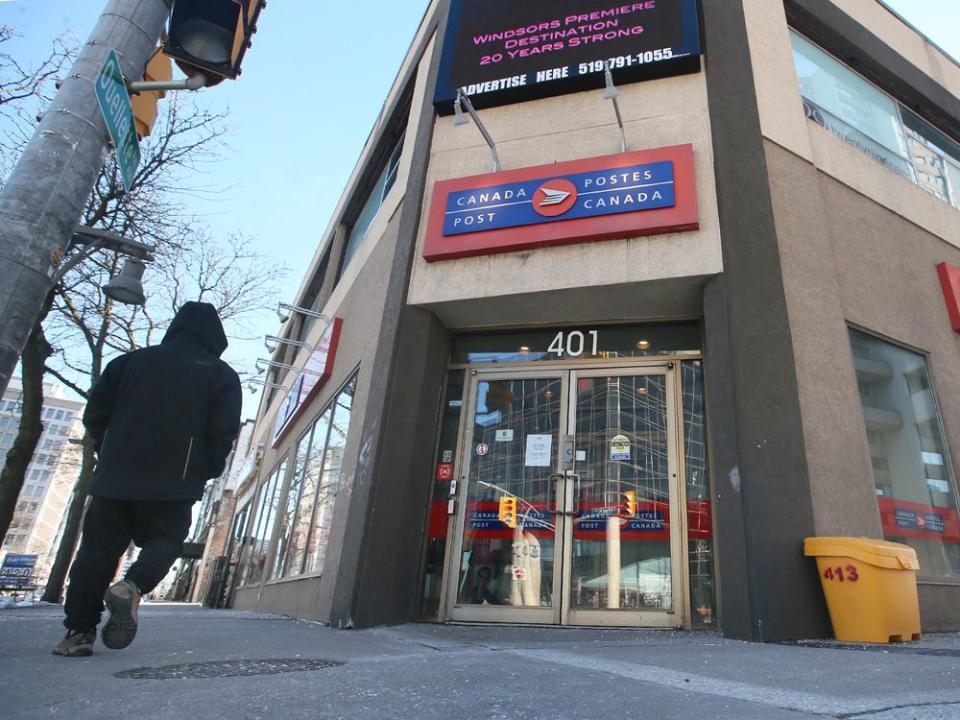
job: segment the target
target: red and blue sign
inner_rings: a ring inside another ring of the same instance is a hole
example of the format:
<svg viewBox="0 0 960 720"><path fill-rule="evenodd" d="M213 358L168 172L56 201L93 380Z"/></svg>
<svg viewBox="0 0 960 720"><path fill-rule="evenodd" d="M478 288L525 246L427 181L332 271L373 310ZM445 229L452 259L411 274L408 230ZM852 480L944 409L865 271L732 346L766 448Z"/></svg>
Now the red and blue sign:
<svg viewBox="0 0 960 720"><path fill-rule="evenodd" d="M665 207L674 206L674 189L673 166L671 162L657 162L621 168L596 170L547 180L531 180L472 190L453 192L448 194L443 233L448 236L485 230L514 227Z"/></svg>
<svg viewBox="0 0 960 720"><path fill-rule="evenodd" d="M272 446L276 449L284 435L331 376L335 362L343 322L341 318L334 318L307 360L300 374L294 382L275 420Z"/></svg>
<svg viewBox="0 0 960 720"><path fill-rule="evenodd" d="M681 145L438 182L435 186L423 257L430 261L563 244L621 238L697 229L699 225L695 186L692 145Z"/></svg>
<svg viewBox="0 0 960 720"><path fill-rule="evenodd" d="M952 543L960 543L960 515L954 508L938 507L922 504L896 500L888 497L877 497L884 534L888 538L917 538Z"/></svg>
<svg viewBox="0 0 960 720"><path fill-rule="evenodd" d="M22 587L31 584L35 566L38 556L34 554L17 554L7 553L0 568L0 588Z"/></svg>

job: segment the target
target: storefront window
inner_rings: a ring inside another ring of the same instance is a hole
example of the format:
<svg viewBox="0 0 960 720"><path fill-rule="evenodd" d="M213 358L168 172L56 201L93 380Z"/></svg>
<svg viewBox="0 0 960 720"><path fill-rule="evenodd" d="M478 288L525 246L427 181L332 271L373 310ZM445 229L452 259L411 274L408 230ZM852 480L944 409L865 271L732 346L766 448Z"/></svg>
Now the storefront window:
<svg viewBox="0 0 960 720"><path fill-rule="evenodd" d="M285 474L287 462L285 458L263 484L257 506L256 521L256 527L251 540L251 549L247 569L246 585L258 584L263 578L278 505L280 488Z"/></svg>
<svg viewBox="0 0 960 720"><path fill-rule="evenodd" d="M947 452L925 357L851 328L850 335L858 386L862 404L884 537L888 540L908 544L917 551L922 576L960 576L960 526L954 476Z"/></svg>
<svg viewBox="0 0 960 720"><path fill-rule="evenodd" d="M356 386L356 376L338 394L331 408L332 417L325 447L316 446L312 451L308 466L314 471L319 468L319 482L313 503L314 519L310 526L310 532L306 547L304 573L322 573L328 544L335 499L340 482L343 458L350 422L352 402Z"/></svg>
<svg viewBox="0 0 960 720"><path fill-rule="evenodd" d="M714 580L714 557L711 502L706 439L702 364L699 360L682 362L684 450L684 461L686 481L690 586L693 624L712 625L716 623L716 606Z"/></svg>
<svg viewBox="0 0 960 720"><path fill-rule="evenodd" d="M359 215L350 230L348 237L341 267L341 274L347 267L377 214L380 208L396 180L403 144L402 135L400 140L394 148L375 185L371 190Z"/></svg>
<svg viewBox="0 0 960 720"><path fill-rule="evenodd" d="M451 484L454 478L455 466L455 454L459 432L464 386L464 371L456 370L449 373L441 423L439 447L435 461L435 478L429 511L427 544L425 553L422 579L421 616L425 618L435 618L439 616L440 599L448 530L448 502L451 498Z"/></svg>
<svg viewBox="0 0 960 720"><path fill-rule="evenodd" d="M870 156L890 169L932 193L945 202L960 208L960 145L904 107L841 62L798 34L791 32L792 50L806 117Z"/></svg>
<svg viewBox="0 0 960 720"><path fill-rule="evenodd" d="M292 546L297 542L293 535L295 528L295 519L301 498L301 491L304 485L304 477L311 437L312 427L300 439L296 447L294 471L280 518L280 524L277 549L271 577L279 577L288 559L288 553L292 550Z"/></svg>

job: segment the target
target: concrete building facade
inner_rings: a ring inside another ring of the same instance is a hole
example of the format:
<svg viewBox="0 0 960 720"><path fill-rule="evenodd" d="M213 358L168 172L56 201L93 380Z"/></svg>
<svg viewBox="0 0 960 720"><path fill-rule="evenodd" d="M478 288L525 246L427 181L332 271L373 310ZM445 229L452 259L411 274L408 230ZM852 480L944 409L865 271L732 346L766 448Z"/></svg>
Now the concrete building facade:
<svg viewBox="0 0 960 720"><path fill-rule="evenodd" d="M658 0L620 4L587 0L511 5L484 15L477 0L432 1L377 122L279 331L252 442L263 447L259 470L237 491L234 533L239 549L234 605L356 627L410 620L719 628L728 636L770 641L830 634L816 566L801 552L805 536L865 536L908 543L919 553L921 616L926 630L960 629L960 524L954 459L960 451L960 98L960 67L878 0ZM472 103L495 152L474 122L458 122Z"/></svg>

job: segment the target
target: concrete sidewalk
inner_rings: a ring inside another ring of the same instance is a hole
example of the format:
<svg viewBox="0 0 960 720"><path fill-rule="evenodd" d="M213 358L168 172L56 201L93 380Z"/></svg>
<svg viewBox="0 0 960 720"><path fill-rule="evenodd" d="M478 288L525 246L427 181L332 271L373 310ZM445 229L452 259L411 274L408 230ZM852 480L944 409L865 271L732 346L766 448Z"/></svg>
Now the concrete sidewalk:
<svg viewBox="0 0 960 720"><path fill-rule="evenodd" d="M337 631L309 622L243 612L207 610L191 606L145 605L139 634L131 648L113 652L98 644L93 658L68 659L49 654L63 633L59 607L0 610L0 717L20 720L60 718L75 720L127 717L141 719L228 718L234 720L315 718L492 719L736 719L841 718L928 720L960 717L960 635L936 635L910 645L880 648L762 645L725 640L711 633L517 627L412 625L359 631Z"/></svg>

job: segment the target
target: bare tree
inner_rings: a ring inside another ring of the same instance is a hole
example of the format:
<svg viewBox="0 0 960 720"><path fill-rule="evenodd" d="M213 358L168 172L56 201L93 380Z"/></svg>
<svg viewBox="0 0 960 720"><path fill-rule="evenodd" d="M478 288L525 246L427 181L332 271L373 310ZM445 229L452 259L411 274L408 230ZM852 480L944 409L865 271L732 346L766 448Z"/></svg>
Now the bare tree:
<svg viewBox="0 0 960 720"><path fill-rule="evenodd" d="M12 40L18 36L14 28L4 24L0 29L0 187L32 134L37 112L52 99L57 77L74 56L62 37L55 39L49 55L35 67L25 66L6 50ZM43 396L43 366L53 352L44 335L42 324L52 305L52 295L48 295L37 324L30 333L23 352L21 403L22 410L17 434L0 473L0 542L11 524L27 470L43 431L41 420Z"/></svg>
<svg viewBox="0 0 960 720"><path fill-rule="evenodd" d="M159 331L166 327L181 304L188 300L202 300L214 304L224 321L229 337L248 332L244 320L253 312L263 309L276 294L276 285L286 272L283 267L252 250L248 240L239 235L220 241L198 222L185 217L176 194L185 192L177 178L178 170L192 169L220 134L220 117L195 113L179 116L176 101L170 107L165 128L137 176L144 178L139 194L136 181L130 194L122 194L115 168L101 178L88 205L87 223L153 242L157 246L156 261L151 265L150 301L146 307L116 306L98 290L119 269L121 258L114 253L98 253L67 276L56 296L51 314L51 341L58 349L52 361L47 363L46 371L85 397L98 381L106 359L114 355L157 342ZM57 602L76 543L94 463L92 440L85 438L82 468L71 501L61 543L47 583L44 600ZM79 375L87 387L71 379Z"/></svg>
<svg viewBox="0 0 960 720"><path fill-rule="evenodd" d="M55 90L56 80L72 61L75 54L63 35L54 40L49 55L35 67L24 64L7 51L10 42L19 37L19 33L11 25L1 25L0 30L0 125L0 187L12 168L21 151L32 135L37 113L51 101Z"/></svg>
<svg viewBox="0 0 960 720"><path fill-rule="evenodd" d="M124 192L115 161L105 163L80 219L83 224L109 231L156 246L156 259L144 281L152 301L145 307L117 306L100 289L119 270L124 259L116 253L92 248L71 248L61 263L72 268L51 288L44 320L35 326L21 364L25 388L20 431L0 477L0 540L5 536L27 468L42 431L43 376L49 374L85 398L100 377L106 361L113 356L158 341L158 331L167 325L177 307L188 299L202 299L215 305L224 319L228 335L248 332L243 319L275 296L275 286L285 269L253 251L248 241L240 235L221 241L186 211L185 204L190 198L211 192L195 184L204 164L217 160L224 147L225 115L210 112L175 95L169 96L153 134L141 143L142 160L130 191ZM95 458L91 438L84 436L81 466L44 599L57 602L74 552ZM9 103L0 113L18 131L9 131L0 145L0 172L10 171L20 148L16 138L29 136L35 112L15 112ZM33 75L53 79L52 67L62 68L69 55L58 38L52 59ZM8 55L0 54L0 68L20 68ZM0 44L13 32L0 30ZM21 86L30 86L25 72ZM41 93L34 98L39 102L48 96ZM4 92L15 86L4 82Z"/></svg>

